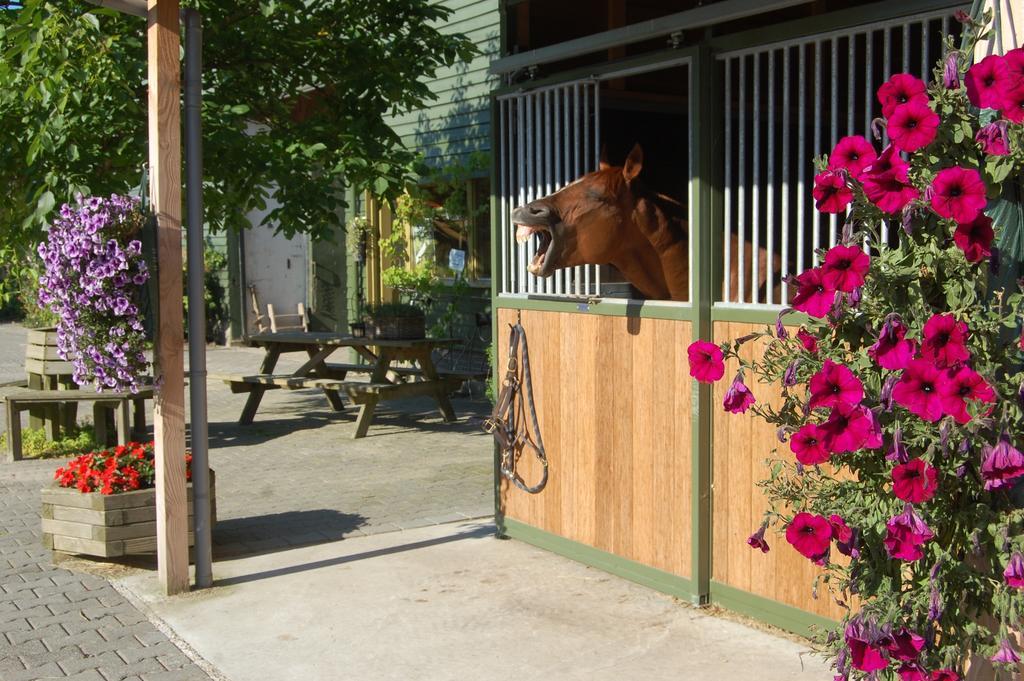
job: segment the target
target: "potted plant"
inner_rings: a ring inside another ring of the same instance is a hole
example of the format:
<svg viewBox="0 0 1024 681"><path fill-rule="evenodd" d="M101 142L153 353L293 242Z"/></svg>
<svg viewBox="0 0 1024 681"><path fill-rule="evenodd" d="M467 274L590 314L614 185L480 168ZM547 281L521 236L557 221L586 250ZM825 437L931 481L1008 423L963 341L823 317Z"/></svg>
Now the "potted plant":
<svg viewBox="0 0 1024 681"><path fill-rule="evenodd" d="M39 245L38 251L46 269L39 279L38 303L57 316L56 342L60 357L72 363L72 378L80 386L91 384L98 389L138 392L147 373L148 362L144 353L146 338L142 314L138 304L141 290L150 276L139 237L148 217L138 198L112 195L108 197L78 197L76 205L65 204L49 229L46 242Z"/></svg>
<svg viewBox="0 0 1024 681"><path fill-rule="evenodd" d="M769 552L766 529L775 525L793 549L823 569L817 580L847 612L839 626L821 637L841 681L955 681L962 679L1020 678L1020 632L1024 601L1024 511L1014 493L1024 481L1024 280L1015 280L997 245L1019 258L1011 247L1020 237L1020 188L1024 172L1024 48L970 65L973 40L961 51L950 48L930 86L910 74L896 74L877 91L883 114L872 127L886 129L890 144L881 149L863 136L845 137L819 163L812 193L819 211L846 216L840 243L819 253L818 264L789 280L796 294L773 328L722 344L696 340L688 349L692 377L707 384L722 379L728 360L737 372L721 393L726 412L751 412L777 427L778 439L760 484L771 506L747 543L756 550ZM746 380L781 386L774 398L760 403ZM796 311L807 315L798 332L786 329L782 316ZM898 240L889 242L879 232L885 223ZM967 29L977 37L978 24L963 16Z"/></svg>
<svg viewBox="0 0 1024 681"><path fill-rule="evenodd" d="M425 315L422 309L414 305L406 303L385 303L368 306L364 319L366 324L367 337L382 340L417 339L425 337Z"/></svg>
<svg viewBox="0 0 1024 681"><path fill-rule="evenodd" d="M56 551L102 557L113 557L154 552L156 548L156 511L154 442L120 445L112 449L82 454L55 471L54 484L42 490L42 542L45 547ZM215 521L215 475L210 470L211 522ZM192 484L188 481L189 525L192 525ZM191 455L186 453L186 477L191 482Z"/></svg>

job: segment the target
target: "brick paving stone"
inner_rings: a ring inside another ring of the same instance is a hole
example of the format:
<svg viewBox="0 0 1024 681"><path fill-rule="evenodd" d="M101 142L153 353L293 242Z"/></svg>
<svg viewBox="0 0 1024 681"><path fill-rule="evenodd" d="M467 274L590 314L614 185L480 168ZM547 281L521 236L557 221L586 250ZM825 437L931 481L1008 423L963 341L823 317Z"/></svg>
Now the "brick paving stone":
<svg viewBox="0 0 1024 681"><path fill-rule="evenodd" d="M26 461L0 464L0 529L0 579L0 678L4 681L38 681L42 679L74 679L78 681L111 681L164 673L169 665L176 666L180 681L209 681L209 677L103 578L76 572L53 565L51 553L41 546L39 524L39 489L49 483L55 461Z"/></svg>

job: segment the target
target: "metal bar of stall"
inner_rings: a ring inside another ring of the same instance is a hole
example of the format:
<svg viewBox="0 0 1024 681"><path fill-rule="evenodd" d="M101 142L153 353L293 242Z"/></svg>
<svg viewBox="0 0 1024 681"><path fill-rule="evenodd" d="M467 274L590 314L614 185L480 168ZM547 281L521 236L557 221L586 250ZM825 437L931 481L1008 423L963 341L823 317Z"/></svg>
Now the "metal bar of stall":
<svg viewBox="0 0 1024 681"><path fill-rule="evenodd" d="M594 144L592 150L593 157L590 169L592 171L597 170L599 166L600 146L600 83L595 81L592 85L594 92ZM595 269L595 295L600 295L601 291L601 269L598 265Z"/></svg>
<svg viewBox="0 0 1024 681"><path fill-rule="evenodd" d="M838 137L838 88L837 80L839 76L838 67L838 37L832 37L831 42L831 57L830 66L831 76L829 85L831 94L831 136L828 144L829 150L836 144ZM838 227L838 216L834 213L829 215L829 240L827 245L830 247L836 243ZM816 153L822 153L824 149L819 148Z"/></svg>
<svg viewBox="0 0 1024 681"><path fill-rule="evenodd" d="M746 147L746 121L748 117L746 110L746 56L739 57L739 96L738 111L739 115L738 154L737 166L738 170L737 186L738 190L738 212L737 219L738 230L737 249L738 273L737 296L736 302L743 303L745 299L745 277L746 265L745 261L746 243Z"/></svg>
<svg viewBox="0 0 1024 681"><path fill-rule="evenodd" d="M580 83L575 83L573 89L573 151L574 169L573 180L581 176L583 167L580 155L581 151L581 123L580 118L581 114ZM590 266L576 267L578 277L581 270L583 275L583 284L584 294L589 295L590 287Z"/></svg>
<svg viewBox="0 0 1024 681"><path fill-rule="evenodd" d="M883 43L883 78L886 82L891 76L892 72L892 32L890 27L884 28ZM881 227L881 238L884 244L889 242L889 229L887 220L883 220ZM887 132L883 126L881 143L884 148L888 141ZM872 110L876 104L875 100L871 100L871 104ZM865 134L871 135L870 129Z"/></svg>
<svg viewBox="0 0 1024 681"><path fill-rule="evenodd" d="M574 138L575 134L575 110L574 97L576 85L571 89L567 87L565 91L565 140L566 162L564 172L565 184L569 184L575 176L574 167L577 162L576 157ZM572 273L575 295L581 295L583 278L581 267L575 266Z"/></svg>
<svg viewBox="0 0 1024 681"><path fill-rule="evenodd" d="M752 245L750 295L750 302L755 304L759 303L759 258L760 240L761 154L761 63L759 54L753 54L753 93L752 102L753 106L752 115L753 136L752 145L752 159L753 163L751 196L752 212L751 226L752 230Z"/></svg>
<svg viewBox="0 0 1024 681"><path fill-rule="evenodd" d="M543 93L536 93L533 97L533 120L535 124L534 140L535 144L533 154L535 171L534 176L534 200L541 199L544 195L544 146L545 132L543 118ZM535 282L536 289L545 294L550 294L551 279L546 277L536 277ZM536 243L534 249L536 254Z"/></svg>
<svg viewBox="0 0 1024 681"><path fill-rule="evenodd" d="M903 37L902 52L902 70L905 72L909 71L910 47L910 23L905 23L902 28Z"/></svg>
<svg viewBox="0 0 1024 681"><path fill-rule="evenodd" d="M584 82L582 97L582 125L580 153L582 158L581 163L582 167L580 175L586 174L590 168L589 151L590 147L589 140L589 133L590 125L589 120L590 96L588 84ZM593 265L585 265L589 275L592 270L596 274L597 267ZM586 295L592 295L593 292L588 284Z"/></svg>
<svg viewBox="0 0 1024 681"><path fill-rule="evenodd" d="M791 49L788 45L783 52L782 137L782 190L780 206L781 210L781 234L782 244L780 281L781 285L781 304L785 304L789 301L788 286L786 279L789 273L788 265L790 260L790 220L789 208L790 186L791 115L790 102L790 87Z"/></svg>
<svg viewBox="0 0 1024 681"><path fill-rule="evenodd" d="M766 215L767 235L767 259L765 276L766 284L766 298L765 302L769 305L773 304L773 293L775 272L774 265L775 245L774 241L775 221L774 199L775 189L775 139L776 135L775 114L775 88L776 84L775 67L776 51L773 49L767 53L768 65L768 121L767 134L768 140L767 157Z"/></svg>
<svg viewBox="0 0 1024 681"><path fill-rule="evenodd" d="M518 133L517 138L517 153L515 166L517 170L518 182L517 190L518 198L518 204L521 206L527 204L526 197L525 152L526 146L525 125L525 96L516 97L516 124ZM527 293L529 289L526 267L526 261L527 245L516 241L516 249L519 278L518 287L515 293Z"/></svg>
<svg viewBox="0 0 1024 681"><path fill-rule="evenodd" d="M812 154L817 154L821 148L822 104L822 78L821 41L815 41L815 70L814 101L815 105L813 149ZM820 247L820 239L823 218L818 212L811 213L814 226L812 241L813 252L810 266L815 267L818 263L818 251Z"/></svg>
<svg viewBox="0 0 1024 681"><path fill-rule="evenodd" d="M797 256L796 272L801 274L804 269L805 237L805 217L808 201L806 187L806 169L807 165L806 150L806 53L807 45L798 46L799 54L798 65L799 71L797 79L798 85L798 150L797 163L798 173L796 197L797 201Z"/></svg>
<svg viewBox="0 0 1024 681"><path fill-rule="evenodd" d="M535 117L534 112L535 96L531 94L524 96L526 139L525 152L519 162L525 167L526 203L532 202L535 198L535 183L534 164L536 157L535 151L534 130ZM526 264L528 268L536 254L536 241L531 237L526 243ZM526 280L528 293L538 293L537 277L529 272Z"/></svg>
<svg viewBox="0 0 1024 681"><path fill-rule="evenodd" d="M554 170L554 157L557 156L555 138L554 101L558 98L555 91L549 90L544 93L545 129L545 168L546 172L545 187L545 192L548 196L558 189L558 185ZM551 285L555 294L563 294L562 284L563 278L561 270L557 270L551 277Z"/></svg>
<svg viewBox="0 0 1024 681"><path fill-rule="evenodd" d="M931 21L927 19L921 22L922 26L922 54L921 77L927 82L931 81L930 75L933 59L931 49L930 40L931 28Z"/></svg>
<svg viewBox="0 0 1024 681"><path fill-rule="evenodd" d="M722 270L724 274L722 300L726 302L731 300L730 284L731 280L731 250L733 229L732 211L732 105L732 70L733 58L724 59L725 83L724 109L725 113L724 199L723 249L724 253Z"/></svg>
<svg viewBox="0 0 1024 681"><path fill-rule="evenodd" d="M500 282L500 293L510 293L509 272L511 263L509 243L510 231L510 221L509 190L507 174L508 150L507 138L509 131L506 116L508 105L506 101L498 101L497 106L499 125L500 162L499 181L499 218L498 222L499 230L500 260L502 267Z"/></svg>

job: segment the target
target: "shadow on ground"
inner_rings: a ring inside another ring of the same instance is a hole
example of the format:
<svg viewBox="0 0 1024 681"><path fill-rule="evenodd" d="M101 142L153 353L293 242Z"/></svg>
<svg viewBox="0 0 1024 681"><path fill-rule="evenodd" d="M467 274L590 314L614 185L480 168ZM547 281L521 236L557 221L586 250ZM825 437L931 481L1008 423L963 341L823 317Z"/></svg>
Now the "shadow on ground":
<svg viewBox="0 0 1024 681"><path fill-rule="evenodd" d="M331 509L318 509L286 512L221 520L216 523L213 533L213 551L215 559L237 558L264 554L293 548L341 540L366 524L366 518L358 514L346 513Z"/></svg>

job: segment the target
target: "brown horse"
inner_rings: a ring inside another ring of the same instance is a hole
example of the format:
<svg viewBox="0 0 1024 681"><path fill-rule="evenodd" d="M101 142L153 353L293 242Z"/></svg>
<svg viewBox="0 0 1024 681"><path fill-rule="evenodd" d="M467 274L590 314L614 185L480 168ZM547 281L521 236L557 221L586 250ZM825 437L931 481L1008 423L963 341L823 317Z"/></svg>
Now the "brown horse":
<svg viewBox="0 0 1024 681"><path fill-rule="evenodd" d="M689 244L686 207L671 198L648 190L639 179L643 161L643 150L636 144L622 167L613 167L602 161L599 170L585 175L557 192L515 209L512 215L518 241L528 241L534 233L540 238L537 252L528 269L535 276L550 277L557 269L587 264L615 266L642 295L649 299L689 300ZM730 290L738 293L739 238L732 235L730 272ZM762 247L758 252L761 289L765 286L768 270L767 252ZM753 255L752 244L744 242L744 262L749 263ZM774 270L778 271L781 260L776 256Z"/></svg>

